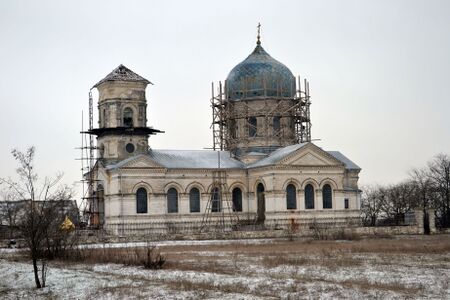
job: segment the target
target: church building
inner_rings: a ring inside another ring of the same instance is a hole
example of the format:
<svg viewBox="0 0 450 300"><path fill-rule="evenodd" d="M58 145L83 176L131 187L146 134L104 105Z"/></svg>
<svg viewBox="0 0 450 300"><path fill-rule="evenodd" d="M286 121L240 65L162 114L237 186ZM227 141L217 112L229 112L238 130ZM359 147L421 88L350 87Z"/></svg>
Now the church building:
<svg viewBox="0 0 450 300"><path fill-rule="evenodd" d="M268 229L282 227L293 222L300 224L310 224L316 222L343 224L358 222L360 213L360 192L358 184L359 167L340 152L324 150L311 142L311 132L309 84L296 79L287 67L270 56L263 48L258 34L256 47L248 57L232 69L224 83L214 86L210 104L213 109L213 134L214 144L212 150L171 150L153 149L149 137L163 132L148 126L146 88L151 82L121 65L92 87L98 89L98 128L91 128L88 133L97 137L97 159L94 167L86 176L91 182L89 202L90 223L116 232L120 229L157 226L170 228L192 224L200 229L221 224L225 227L236 228L241 224L257 224Z"/></svg>

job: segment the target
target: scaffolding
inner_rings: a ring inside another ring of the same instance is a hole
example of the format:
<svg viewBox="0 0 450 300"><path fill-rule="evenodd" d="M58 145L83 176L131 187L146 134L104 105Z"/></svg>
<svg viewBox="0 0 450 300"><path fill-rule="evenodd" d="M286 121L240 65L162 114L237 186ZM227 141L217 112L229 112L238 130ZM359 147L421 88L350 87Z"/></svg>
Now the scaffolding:
<svg viewBox="0 0 450 300"><path fill-rule="evenodd" d="M300 76L297 80L297 87L293 96L289 96L287 92L280 89L268 89L264 83L264 91L257 91L244 88L252 85L250 81L241 89L239 100L229 100L231 95L227 95L227 83L220 82L216 92L212 82L212 95L211 100L212 116L213 150L226 150L236 153L237 148L247 148L249 144L257 142L259 146L270 147L275 140L277 145L284 146L311 141L311 128L309 82L304 78L302 87ZM263 134L256 139L256 126L254 118L264 119L262 130ZM238 124L243 124L248 132L255 132L253 137L251 133L243 135L237 132ZM257 107L251 105L251 101L259 100L264 105ZM281 120L286 120L281 124Z"/></svg>
<svg viewBox="0 0 450 300"><path fill-rule="evenodd" d="M82 113L81 144L81 154L82 190L82 200L80 206L80 210L82 213L82 222L91 228L100 228L103 224L104 214L104 210L101 209L100 198L103 195L98 195L97 179L98 173L97 175L98 162L95 155L95 152L97 148L94 144L94 138L92 134L93 129L93 103L92 92L90 89L89 94L89 131L84 131L84 119Z"/></svg>
<svg viewBox="0 0 450 300"><path fill-rule="evenodd" d="M239 223L239 217L228 191L227 178L227 174L225 170L221 168L220 161L220 157L221 151L217 151L218 157L218 168L213 171L211 194L207 202L199 232L214 230L219 231L234 230L238 229Z"/></svg>

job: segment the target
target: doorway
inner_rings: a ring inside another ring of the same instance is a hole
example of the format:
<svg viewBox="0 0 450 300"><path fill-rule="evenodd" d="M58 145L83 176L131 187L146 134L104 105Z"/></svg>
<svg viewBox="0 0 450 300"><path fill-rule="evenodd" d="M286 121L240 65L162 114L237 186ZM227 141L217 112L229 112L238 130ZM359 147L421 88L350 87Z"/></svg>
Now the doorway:
<svg viewBox="0 0 450 300"><path fill-rule="evenodd" d="M430 224L429 215L427 210L424 210L424 215L423 222L424 222L423 226L424 230L424 234L429 235L430 233Z"/></svg>
<svg viewBox="0 0 450 300"><path fill-rule="evenodd" d="M264 185L261 183L260 182L257 186L257 217L256 221L259 225L260 224L264 223L265 219L265 192Z"/></svg>

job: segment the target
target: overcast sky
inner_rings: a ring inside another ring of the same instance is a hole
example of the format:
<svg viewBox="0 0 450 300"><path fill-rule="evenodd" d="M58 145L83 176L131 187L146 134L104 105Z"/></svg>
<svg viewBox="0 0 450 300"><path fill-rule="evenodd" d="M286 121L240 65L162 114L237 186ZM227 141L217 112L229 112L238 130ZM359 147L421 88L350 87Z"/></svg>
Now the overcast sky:
<svg viewBox="0 0 450 300"><path fill-rule="evenodd" d="M318 145L326 150L339 150L361 167L360 183L392 183L406 178L411 167L421 167L437 153L450 153L450 1L177 1L4 1L0 1L0 98L1 104L0 177L13 176L16 164L10 153L12 148L26 149L29 144L37 147L37 168L42 175L53 175L57 170L65 173L65 182L70 184L80 179L79 149L82 110L87 114L89 89L121 63L156 84L147 88L149 125L167 132L150 138L150 147L160 149L200 149L211 146L210 83L225 79L229 71L252 51L255 46L257 23L262 23L262 45L269 54L289 67L294 74L309 78L312 101L312 135Z"/></svg>

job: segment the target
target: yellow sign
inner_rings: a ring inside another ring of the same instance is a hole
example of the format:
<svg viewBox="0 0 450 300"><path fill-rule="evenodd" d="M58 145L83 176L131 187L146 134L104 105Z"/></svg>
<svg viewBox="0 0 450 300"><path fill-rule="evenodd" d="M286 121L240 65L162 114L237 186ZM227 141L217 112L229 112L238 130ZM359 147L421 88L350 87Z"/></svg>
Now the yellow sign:
<svg viewBox="0 0 450 300"><path fill-rule="evenodd" d="M74 230L75 228L74 224L72 222L68 217L69 216L66 216L64 221L61 225L61 229L67 231Z"/></svg>

